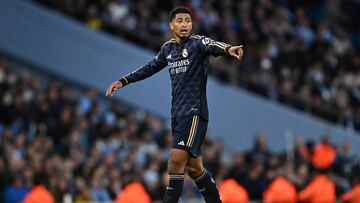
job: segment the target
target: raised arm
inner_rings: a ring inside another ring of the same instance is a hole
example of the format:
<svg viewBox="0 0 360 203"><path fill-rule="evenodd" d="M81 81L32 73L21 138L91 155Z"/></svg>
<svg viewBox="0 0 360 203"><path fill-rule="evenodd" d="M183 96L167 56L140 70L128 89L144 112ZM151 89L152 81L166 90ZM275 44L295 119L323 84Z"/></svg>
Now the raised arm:
<svg viewBox="0 0 360 203"><path fill-rule="evenodd" d="M140 68L125 76L118 80L113 82L107 89L106 94L106 96L113 96L113 92L116 90L121 88L131 83L133 83L147 78L158 72L166 66L167 64L166 60L162 52L162 50L161 49L157 56L154 57L151 61L144 65Z"/></svg>

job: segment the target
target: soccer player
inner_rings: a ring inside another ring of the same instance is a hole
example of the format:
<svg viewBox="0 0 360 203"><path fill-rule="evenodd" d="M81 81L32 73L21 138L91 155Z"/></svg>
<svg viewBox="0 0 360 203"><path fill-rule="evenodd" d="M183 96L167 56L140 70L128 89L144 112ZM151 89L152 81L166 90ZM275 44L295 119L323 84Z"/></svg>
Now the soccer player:
<svg viewBox="0 0 360 203"><path fill-rule="evenodd" d="M169 25L173 34L173 38L164 43L159 52L150 62L133 72L112 83L108 88L106 94L108 96L113 96L113 92L127 85L144 79L156 73L167 66L172 83L172 107L171 111L172 119L171 125L172 127L173 141L168 162L169 184L167 188L163 199L163 203L177 203L182 192L185 171L194 180L199 190L207 203L220 203L221 201L215 182L203 165L200 149L206 134L208 122L208 111L206 93L206 88L209 65L209 56L231 55L240 61L243 55L242 46L234 46L221 42L215 41L207 37L192 34L192 14L189 9L182 7L176 7L170 12L169 21Z"/></svg>

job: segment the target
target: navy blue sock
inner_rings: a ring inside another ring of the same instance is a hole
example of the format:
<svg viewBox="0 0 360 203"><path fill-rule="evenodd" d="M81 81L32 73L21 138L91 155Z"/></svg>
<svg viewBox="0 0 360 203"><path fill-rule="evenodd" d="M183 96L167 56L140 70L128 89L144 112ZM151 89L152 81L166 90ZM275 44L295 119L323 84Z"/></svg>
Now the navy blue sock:
<svg viewBox="0 0 360 203"><path fill-rule="evenodd" d="M206 168L203 173L199 177L194 179L195 182L199 190L202 194L204 198L206 203L222 203L216 184L214 180L211 176L207 171Z"/></svg>
<svg viewBox="0 0 360 203"><path fill-rule="evenodd" d="M163 200L163 203L176 203L178 202L182 192L183 188L184 178L184 174L170 174L169 185L166 190Z"/></svg>

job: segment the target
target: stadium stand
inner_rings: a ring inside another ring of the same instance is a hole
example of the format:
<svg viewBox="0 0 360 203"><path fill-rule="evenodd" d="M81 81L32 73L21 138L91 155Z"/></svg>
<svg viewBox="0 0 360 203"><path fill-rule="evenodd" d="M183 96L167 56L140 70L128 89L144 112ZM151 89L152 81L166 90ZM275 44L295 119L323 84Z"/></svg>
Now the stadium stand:
<svg viewBox="0 0 360 203"><path fill-rule="evenodd" d="M274 1L266 0L255 1L247 0L242 1L228 0L186 0L172 1L154 0L144 1L114 0L93 1L89 0L76 1L36 0L44 5L58 10L83 22L92 29L101 29L123 37L134 42L157 50L169 37L167 16L170 9L175 5L183 5L192 9L195 15L196 24L194 33L206 35L235 44L244 44L246 53L243 63L239 64L225 58L215 59L213 63L212 74L222 82L248 89L265 97L313 114L349 128L360 130L360 51L360 32L359 17L360 2L353 0L346 0L342 1L332 0L298 1L278 0Z"/></svg>

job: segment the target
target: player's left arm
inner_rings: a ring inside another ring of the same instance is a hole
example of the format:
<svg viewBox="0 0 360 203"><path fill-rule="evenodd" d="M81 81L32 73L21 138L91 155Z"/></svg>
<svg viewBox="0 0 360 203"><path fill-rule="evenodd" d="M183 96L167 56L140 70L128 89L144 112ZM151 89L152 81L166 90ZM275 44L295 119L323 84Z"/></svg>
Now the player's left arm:
<svg viewBox="0 0 360 203"><path fill-rule="evenodd" d="M206 37L201 38L200 49L206 53L206 54L215 56L228 55L232 56L239 60L241 60L243 56L244 52L242 46L243 45L235 46L222 42L213 40L213 39Z"/></svg>

